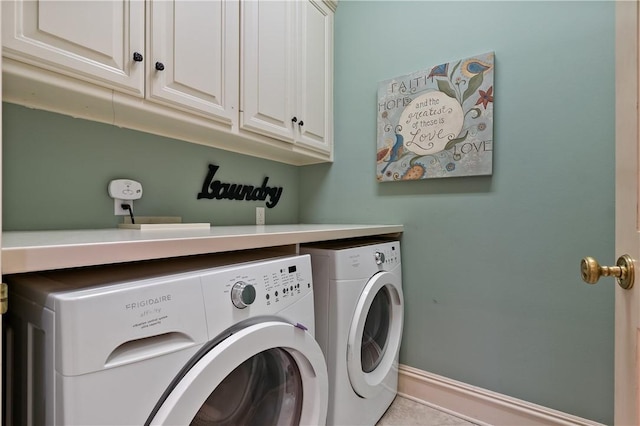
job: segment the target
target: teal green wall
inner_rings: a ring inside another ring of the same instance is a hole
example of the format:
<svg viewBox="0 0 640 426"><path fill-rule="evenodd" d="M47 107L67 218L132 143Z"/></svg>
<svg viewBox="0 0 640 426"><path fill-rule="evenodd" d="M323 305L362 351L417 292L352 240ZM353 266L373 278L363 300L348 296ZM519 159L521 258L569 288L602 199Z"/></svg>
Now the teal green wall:
<svg viewBox="0 0 640 426"><path fill-rule="evenodd" d="M303 167L301 176L300 217L303 222L403 223L406 229L402 240L406 311L401 363L590 419L613 423L613 360L614 284L607 281L591 288L579 280L579 260L588 254L610 263L614 257L614 2L477 1L461 2L340 1L335 22L335 164ZM494 176L377 184L375 177L376 125L376 101L378 82L434 65L495 50Z"/></svg>
<svg viewBox="0 0 640 426"><path fill-rule="evenodd" d="M117 178L129 178L137 180L143 184L143 198L134 202L134 213L141 216L181 216L184 222L208 222L217 225L232 225L255 224L255 207L265 206L265 201L248 201L195 199L200 191L210 163L220 166L214 178L225 182L260 186L265 176L269 177L268 186L283 186L282 196L274 208L265 208L267 224L294 223L298 222L298 167L291 166L138 132L5 103L3 107L3 225L5 230L18 230L112 228L123 219L113 215L114 204L107 192L108 181Z"/></svg>
<svg viewBox="0 0 640 426"><path fill-rule="evenodd" d="M401 363L590 419L613 423L613 284L609 281L590 288L579 281L578 260L587 254L610 263L614 257L614 2L398 2L340 1L335 23L335 164L298 168L119 128L4 104L3 119L3 217L6 230L99 228L114 227L113 204L105 192L109 179L126 176L143 182L145 197L134 205L139 215L182 215L186 221L205 221L220 225L253 223L255 207L264 203L195 200L209 162L220 165L220 178L258 184L265 175L286 189L276 209L267 209L267 223L403 223L406 229L402 242L406 311ZM494 176L377 184L375 178L377 82L443 62L495 50Z"/></svg>

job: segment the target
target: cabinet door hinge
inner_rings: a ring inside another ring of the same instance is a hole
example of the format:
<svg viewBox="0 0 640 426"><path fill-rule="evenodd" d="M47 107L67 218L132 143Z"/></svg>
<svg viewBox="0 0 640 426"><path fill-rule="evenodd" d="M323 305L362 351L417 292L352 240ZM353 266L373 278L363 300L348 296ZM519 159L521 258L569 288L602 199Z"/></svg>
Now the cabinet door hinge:
<svg viewBox="0 0 640 426"><path fill-rule="evenodd" d="M8 308L8 288L7 284L3 283L0 283L0 315L4 315L7 312Z"/></svg>

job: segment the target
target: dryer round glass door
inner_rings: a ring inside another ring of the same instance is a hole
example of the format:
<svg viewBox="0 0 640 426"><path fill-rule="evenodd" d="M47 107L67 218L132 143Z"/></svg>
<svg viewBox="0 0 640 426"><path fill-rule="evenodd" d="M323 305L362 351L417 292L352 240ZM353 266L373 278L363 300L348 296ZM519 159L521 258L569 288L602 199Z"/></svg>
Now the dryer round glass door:
<svg viewBox="0 0 640 426"><path fill-rule="evenodd" d="M355 392L363 398L370 398L378 394L382 389L384 381L395 373L402 334L403 318L403 296L400 278L395 274L387 272L380 272L372 277L366 285L359 298L349 332L347 356L347 368L350 382Z"/></svg>
<svg viewBox="0 0 640 426"><path fill-rule="evenodd" d="M221 425L235 424L250 425L276 425L325 424L328 400L328 382L326 368L320 347L309 333L288 323L272 321L251 325L232 334L208 351L173 383L162 403L146 424Z"/></svg>
<svg viewBox="0 0 640 426"><path fill-rule="evenodd" d="M391 297L388 289L385 285L376 293L366 317L361 342L361 358L362 372L369 373L376 369L382 360L387 348L389 328L391 319Z"/></svg>

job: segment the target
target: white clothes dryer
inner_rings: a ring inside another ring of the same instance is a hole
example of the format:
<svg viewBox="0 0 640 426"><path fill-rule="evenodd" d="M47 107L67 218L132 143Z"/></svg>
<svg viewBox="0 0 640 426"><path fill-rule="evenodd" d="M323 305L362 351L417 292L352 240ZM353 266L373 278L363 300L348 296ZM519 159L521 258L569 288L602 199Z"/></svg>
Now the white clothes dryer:
<svg viewBox="0 0 640 426"><path fill-rule="evenodd" d="M325 424L327 410L328 380L323 353L314 338L314 308L310 256L291 256L231 265L221 256L201 262L189 260L8 276L11 301L8 338L9 403L8 424L85 425L226 425Z"/></svg>
<svg viewBox="0 0 640 426"><path fill-rule="evenodd" d="M398 359L402 334L404 305L402 286L400 245L398 241L356 242L350 241L304 246L299 252L311 255L314 285L316 317L316 337L325 355L329 376L329 406L327 425L373 425L380 419L396 396L398 377Z"/></svg>

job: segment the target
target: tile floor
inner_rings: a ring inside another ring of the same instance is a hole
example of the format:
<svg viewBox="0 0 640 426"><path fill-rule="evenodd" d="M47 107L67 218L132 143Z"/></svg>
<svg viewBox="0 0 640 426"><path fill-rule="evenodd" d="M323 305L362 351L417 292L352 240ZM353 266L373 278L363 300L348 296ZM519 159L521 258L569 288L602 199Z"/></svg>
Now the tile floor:
<svg viewBox="0 0 640 426"><path fill-rule="evenodd" d="M427 406L403 397L397 396L392 404L376 426L410 426L414 425L427 426L472 426L475 424L465 420Z"/></svg>

